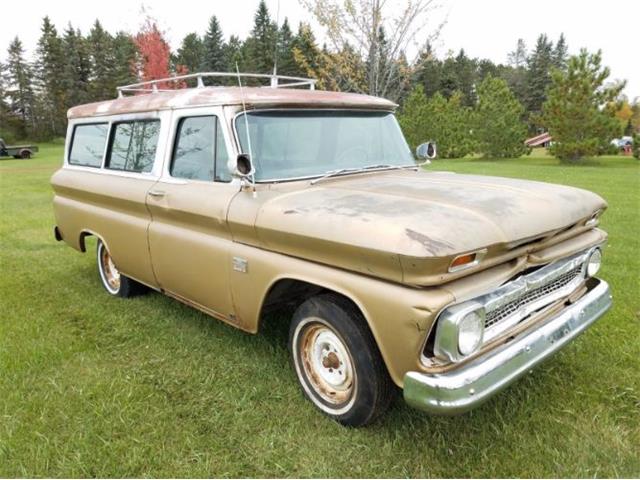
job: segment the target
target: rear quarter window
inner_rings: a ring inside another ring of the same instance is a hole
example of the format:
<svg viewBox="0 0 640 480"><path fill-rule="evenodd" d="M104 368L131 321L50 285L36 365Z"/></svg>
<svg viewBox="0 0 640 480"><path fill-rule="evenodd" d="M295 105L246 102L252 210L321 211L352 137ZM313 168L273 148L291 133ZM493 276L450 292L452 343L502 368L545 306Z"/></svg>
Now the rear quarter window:
<svg viewBox="0 0 640 480"><path fill-rule="evenodd" d="M99 168L102 164L102 160L105 148L108 131L108 123L98 123L96 124L76 125L73 132L68 161L70 165L95 167Z"/></svg>
<svg viewBox="0 0 640 480"><path fill-rule="evenodd" d="M160 124L159 120L144 120L142 121L121 122L113 124L109 152L107 156L106 169L119 170L138 173L151 171L155 160Z"/></svg>

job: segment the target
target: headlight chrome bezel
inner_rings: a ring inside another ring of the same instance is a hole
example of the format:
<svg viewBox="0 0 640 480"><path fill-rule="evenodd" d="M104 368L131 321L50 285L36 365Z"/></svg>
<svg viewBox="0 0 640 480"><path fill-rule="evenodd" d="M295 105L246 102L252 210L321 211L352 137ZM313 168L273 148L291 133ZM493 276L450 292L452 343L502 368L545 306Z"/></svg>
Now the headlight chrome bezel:
<svg viewBox="0 0 640 480"><path fill-rule="evenodd" d="M484 306L478 302L473 301L469 301L456 305L454 305L446 309L439 315L434 346L434 354L439 358L453 362L459 362L477 352L483 344L484 326L486 317ZM474 315L476 318L471 321L476 321L479 333L472 348L463 352L460 347L461 331L461 327L464 320Z"/></svg>
<svg viewBox="0 0 640 480"><path fill-rule="evenodd" d="M599 271L601 267L602 263L602 252L599 247L595 247L590 251L586 260L585 261L584 273L586 278L590 278L595 276Z"/></svg>

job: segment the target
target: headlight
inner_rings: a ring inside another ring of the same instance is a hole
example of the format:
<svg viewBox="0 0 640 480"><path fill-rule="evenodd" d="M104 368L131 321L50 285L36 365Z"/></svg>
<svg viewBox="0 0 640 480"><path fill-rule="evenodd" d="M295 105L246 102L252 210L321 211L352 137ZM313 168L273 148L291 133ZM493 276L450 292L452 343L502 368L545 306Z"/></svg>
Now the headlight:
<svg viewBox="0 0 640 480"><path fill-rule="evenodd" d="M476 302L471 301L449 307L442 312L438 318L434 348L434 352L437 357L455 362L460 361L478 350L482 344L484 332L485 316L485 311L483 306Z"/></svg>
<svg viewBox="0 0 640 480"><path fill-rule="evenodd" d="M467 356L476 351L482 342L484 329L484 319L479 315L478 311L473 311L463 317L458 326L458 350L462 355Z"/></svg>
<svg viewBox="0 0 640 480"><path fill-rule="evenodd" d="M600 268L601 264L602 256L600 248L594 248L589 255L586 262L586 274L588 277L592 277L596 275Z"/></svg>

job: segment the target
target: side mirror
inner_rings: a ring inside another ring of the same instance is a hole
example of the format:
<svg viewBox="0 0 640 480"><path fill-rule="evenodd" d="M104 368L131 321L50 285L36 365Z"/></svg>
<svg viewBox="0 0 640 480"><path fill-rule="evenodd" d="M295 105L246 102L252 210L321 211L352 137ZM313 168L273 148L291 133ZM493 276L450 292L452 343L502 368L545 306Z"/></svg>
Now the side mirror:
<svg viewBox="0 0 640 480"><path fill-rule="evenodd" d="M416 149L416 156L421 159L425 159L426 160L435 158L437 154L437 148L435 142L430 141L420 144Z"/></svg>
<svg viewBox="0 0 640 480"><path fill-rule="evenodd" d="M234 175L240 178L246 178L251 176L254 172L253 166L249 155L245 153L240 153L237 157L235 170Z"/></svg>

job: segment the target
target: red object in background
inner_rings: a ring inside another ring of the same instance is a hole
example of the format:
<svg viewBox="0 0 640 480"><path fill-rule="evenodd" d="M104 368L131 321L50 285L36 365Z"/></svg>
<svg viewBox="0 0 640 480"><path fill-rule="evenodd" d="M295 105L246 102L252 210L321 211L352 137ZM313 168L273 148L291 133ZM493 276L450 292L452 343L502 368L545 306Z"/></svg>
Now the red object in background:
<svg viewBox="0 0 640 480"><path fill-rule="evenodd" d="M134 38L135 43L140 53L141 59L141 63L139 67L139 72L141 76L141 80L146 81L170 77L169 65L170 51L170 47L154 21L148 20L140 31ZM158 84L158 88L172 88L167 84Z"/></svg>

